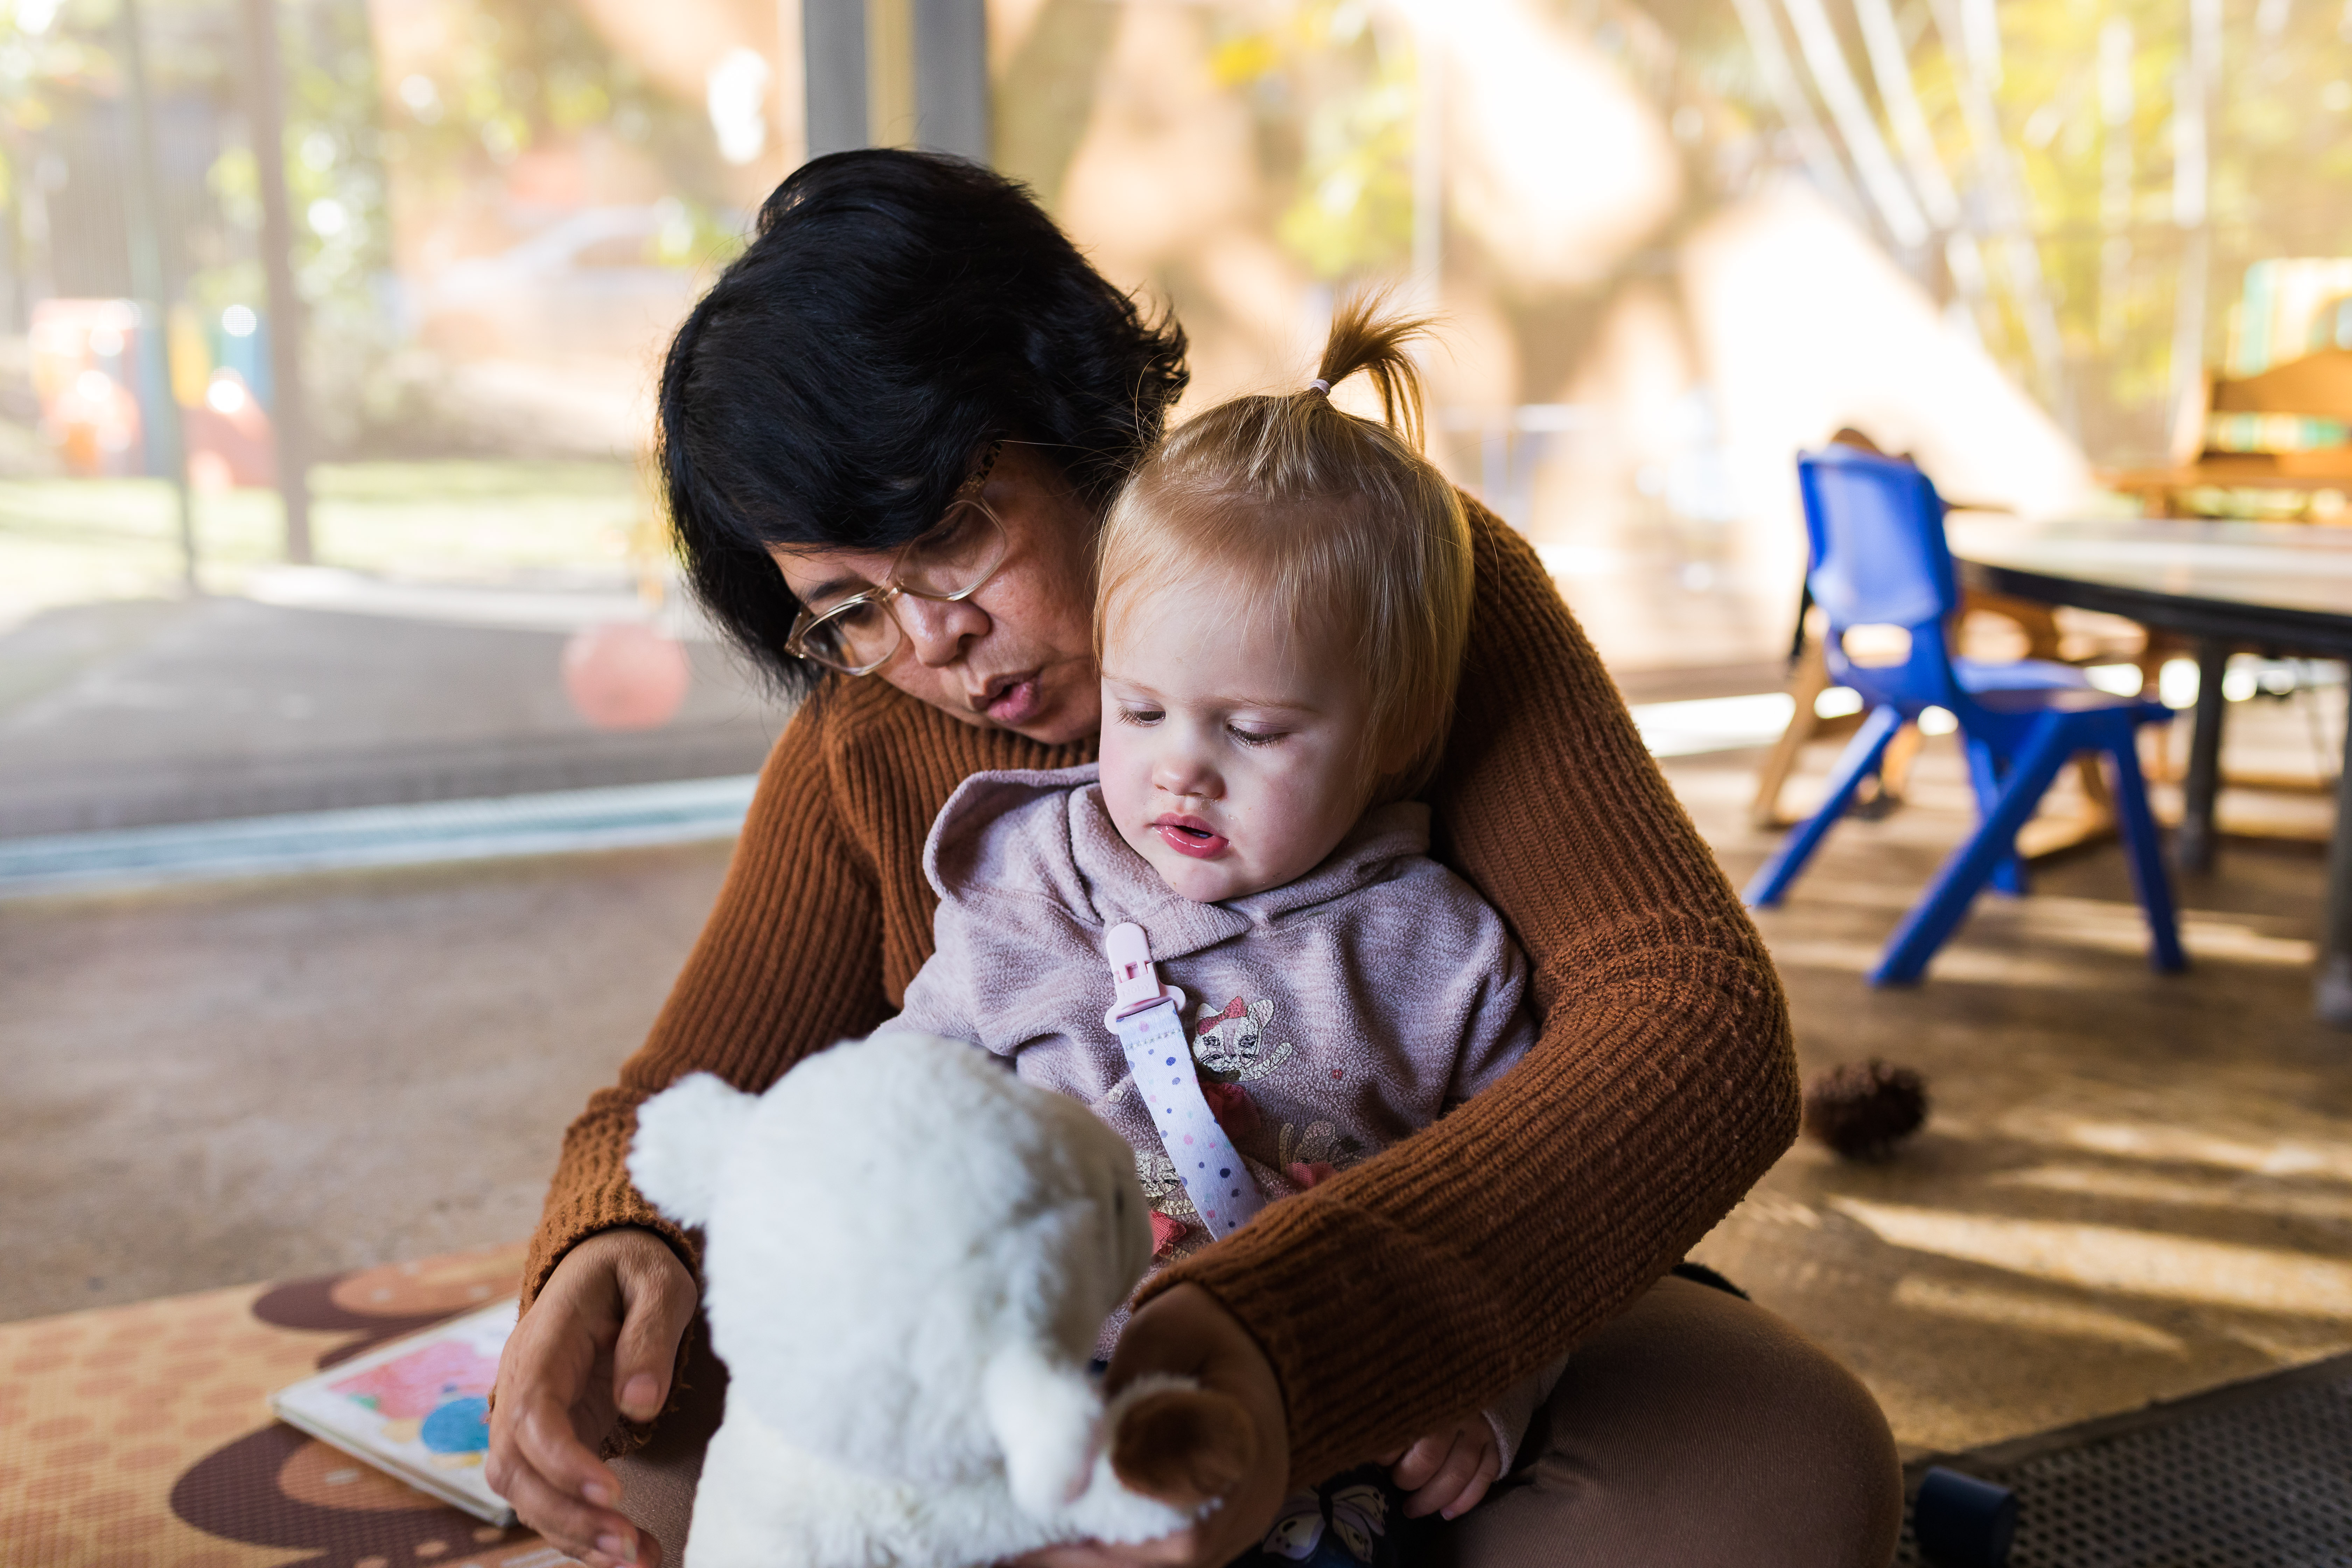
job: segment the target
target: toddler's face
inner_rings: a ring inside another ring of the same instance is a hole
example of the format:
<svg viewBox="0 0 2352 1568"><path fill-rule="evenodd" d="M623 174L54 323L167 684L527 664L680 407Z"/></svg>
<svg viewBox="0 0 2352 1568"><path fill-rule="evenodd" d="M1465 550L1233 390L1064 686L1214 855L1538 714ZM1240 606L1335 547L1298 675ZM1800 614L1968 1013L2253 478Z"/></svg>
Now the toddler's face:
<svg viewBox="0 0 2352 1568"><path fill-rule="evenodd" d="M1295 880L1328 856L1362 812L1368 795L1362 738L1370 708L1366 677L1303 637L1217 607L1221 585L1196 583L1151 592L1116 618L1104 652L1101 785L1105 805L1118 831L1179 895L1202 903L1228 900Z"/></svg>

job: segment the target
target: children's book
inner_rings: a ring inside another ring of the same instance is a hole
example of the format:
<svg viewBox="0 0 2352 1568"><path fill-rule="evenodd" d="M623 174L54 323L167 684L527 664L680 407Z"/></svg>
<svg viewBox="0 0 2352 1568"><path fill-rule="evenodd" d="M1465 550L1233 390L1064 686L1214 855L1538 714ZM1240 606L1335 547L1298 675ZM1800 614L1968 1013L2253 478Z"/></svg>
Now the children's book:
<svg viewBox="0 0 2352 1568"><path fill-rule="evenodd" d="M280 1390L269 1399L274 1414L289 1425L470 1514L500 1527L515 1524L516 1513L487 1484L482 1468L488 1445L488 1403L501 1351L517 1321L517 1303L511 1300L477 1310L398 1339Z"/></svg>

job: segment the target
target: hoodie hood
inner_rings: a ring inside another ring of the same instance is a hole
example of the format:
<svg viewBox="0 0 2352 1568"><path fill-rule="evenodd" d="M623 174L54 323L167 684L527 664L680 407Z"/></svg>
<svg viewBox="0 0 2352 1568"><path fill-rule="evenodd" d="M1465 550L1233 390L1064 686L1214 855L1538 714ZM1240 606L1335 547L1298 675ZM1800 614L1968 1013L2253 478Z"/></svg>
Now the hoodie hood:
<svg viewBox="0 0 2352 1568"><path fill-rule="evenodd" d="M1220 904L1195 903L1173 892L1147 860L1121 837L1103 805L1096 764L1059 770L992 772L972 774L959 786L933 823L923 857L924 874L940 899L1045 899L1100 930L1129 921L1145 928L1155 960L1180 957L1250 931L1313 917L1318 908L1398 873L1402 862L1427 853L1430 811L1419 802L1391 803L1365 813L1322 863L1296 880Z"/></svg>

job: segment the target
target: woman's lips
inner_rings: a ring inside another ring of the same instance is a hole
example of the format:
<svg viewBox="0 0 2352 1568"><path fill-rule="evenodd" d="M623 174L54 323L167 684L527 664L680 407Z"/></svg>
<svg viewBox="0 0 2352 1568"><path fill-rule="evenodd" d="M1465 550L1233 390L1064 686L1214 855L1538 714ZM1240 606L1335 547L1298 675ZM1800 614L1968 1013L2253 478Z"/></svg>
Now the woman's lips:
<svg viewBox="0 0 2352 1568"><path fill-rule="evenodd" d="M1168 846L1181 854L1199 858L1213 858L1223 854L1229 846L1228 838L1216 833L1199 818L1171 814L1156 819L1151 826Z"/></svg>
<svg viewBox="0 0 2352 1568"><path fill-rule="evenodd" d="M1013 680L989 699L983 710L993 722L1007 727L1015 727L1032 721L1043 706L1040 673L1034 671Z"/></svg>

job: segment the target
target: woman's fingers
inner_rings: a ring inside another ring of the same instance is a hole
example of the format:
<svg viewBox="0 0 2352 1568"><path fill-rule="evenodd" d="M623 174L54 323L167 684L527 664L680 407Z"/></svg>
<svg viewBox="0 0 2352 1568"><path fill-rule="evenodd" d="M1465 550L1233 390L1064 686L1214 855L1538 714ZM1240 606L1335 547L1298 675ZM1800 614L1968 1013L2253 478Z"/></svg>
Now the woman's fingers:
<svg viewBox="0 0 2352 1568"><path fill-rule="evenodd" d="M625 1312L614 1353L613 1395L618 1410L634 1421L651 1421L667 1405L680 1343L698 1301L694 1279L667 1244L648 1233L637 1232L633 1245L616 1254L615 1268Z"/></svg>
<svg viewBox="0 0 2352 1568"><path fill-rule="evenodd" d="M692 1279L659 1237L634 1230L604 1233L579 1244L558 1266L503 1349L498 1375L484 1479L514 1507L521 1521L576 1558L605 1560L602 1568L649 1563L660 1550L620 1512L621 1481L594 1452L614 1420L614 1392L635 1381L632 1397L646 1396L646 1367L656 1367L647 1414L657 1413L665 1398L683 1324L692 1309ZM625 1376L609 1375L606 1360L633 1328L635 1363ZM686 1306L677 1307L682 1279Z"/></svg>
<svg viewBox="0 0 2352 1568"><path fill-rule="evenodd" d="M999 1563L994 1568L1108 1568L1108 1561L1106 1549L1094 1542L1078 1542L1045 1548Z"/></svg>
<svg viewBox="0 0 2352 1568"><path fill-rule="evenodd" d="M618 1479L576 1438L565 1410L544 1396L517 1401L504 1446L495 1444L486 1468L486 1480L514 1507L520 1519L544 1538L576 1555L599 1549L619 1563L629 1563L636 1550L635 1528L616 1508L620 1500Z"/></svg>
<svg viewBox="0 0 2352 1568"><path fill-rule="evenodd" d="M619 1501L619 1480L588 1446L579 1427L583 1399L595 1348L586 1331L551 1305L544 1318L536 1304L503 1352L490 1424L490 1447L485 1477L521 1511L523 1504L500 1483L516 1484L526 1475L565 1498L608 1509ZM539 1529L540 1521L526 1515L525 1521Z"/></svg>
<svg viewBox="0 0 2352 1568"><path fill-rule="evenodd" d="M1088 1541L1045 1548L1013 1560L1009 1568L1171 1568L1190 1562L1196 1552L1192 1531L1188 1529L1155 1541L1134 1544L1116 1544Z"/></svg>
<svg viewBox="0 0 2352 1568"><path fill-rule="evenodd" d="M523 1398L512 1432L512 1454L521 1469L566 1499L577 1500L595 1509L614 1510L622 1499L619 1478L581 1440L569 1408L543 1394Z"/></svg>
<svg viewBox="0 0 2352 1568"><path fill-rule="evenodd" d="M658 1556L658 1544L639 1536L633 1524L616 1511L596 1508L551 1486L543 1476L528 1469L511 1468L491 1479L492 1487L514 1507L520 1519L552 1546L584 1562L601 1554L617 1567L634 1563L642 1568Z"/></svg>

